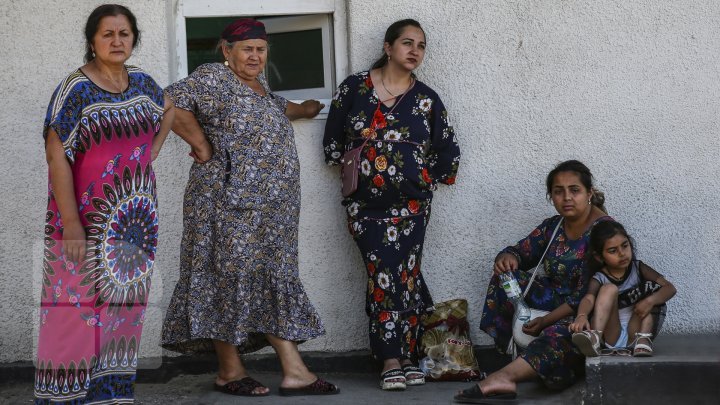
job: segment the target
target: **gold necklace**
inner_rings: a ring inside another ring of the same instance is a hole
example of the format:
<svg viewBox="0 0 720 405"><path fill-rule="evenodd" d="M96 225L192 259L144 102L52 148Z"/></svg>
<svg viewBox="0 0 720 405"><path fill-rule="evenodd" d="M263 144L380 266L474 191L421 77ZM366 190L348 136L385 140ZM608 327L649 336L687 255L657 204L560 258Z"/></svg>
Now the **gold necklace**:
<svg viewBox="0 0 720 405"><path fill-rule="evenodd" d="M124 99L125 98L124 93L124 88L122 84L122 77L119 82L113 79L105 72L99 69L98 69L117 89L119 91L115 92L120 94L122 99ZM125 73L125 68L123 67L122 73ZM128 75L128 79L129 81L129 77Z"/></svg>
<svg viewBox="0 0 720 405"><path fill-rule="evenodd" d="M389 94L394 98L398 97L397 96L388 90L388 89L384 83L384 76L381 72L381 83L386 92Z"/></svg>
<svg viewBox="0 0 720 405"><path fill-rule="evenodd" d="M389 91L384 82L384 69L381 69L381 73L380 71L381 77L381 84L385 91L394 98L397 98L399 95L400 94L396 95ZM413 81L411 79L411 82L408 88L411 86ZM407 92L407 89L404 91ZM403 94L405 93L400 93Z"/></svg>

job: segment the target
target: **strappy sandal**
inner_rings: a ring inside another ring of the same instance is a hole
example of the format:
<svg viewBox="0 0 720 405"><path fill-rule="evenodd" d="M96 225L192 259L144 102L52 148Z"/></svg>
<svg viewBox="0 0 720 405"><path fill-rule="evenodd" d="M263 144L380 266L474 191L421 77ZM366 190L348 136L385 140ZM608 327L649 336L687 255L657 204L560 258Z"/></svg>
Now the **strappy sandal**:
<svg viewBox="0 0 720 405"><path fill-rule="evenodd" d="M587 330L580 332L572 334L572 342L576 345L583 355L587 357L594 357L599 356L602 339L600 331L590 330Z"/></svg>
<svg viewBox="0 0 720 405"><path fill-rule="evenodd" d="M639 332L635 334L635 339L633 343L633 351L632 353L633 357L653 357L653 350L652 333L647 333ZM642 339L647 340L647 344L638 342Z"/></svg>
<svg viewBox="0 0 720 405"><path fill-rule="evenodd" d="M422 369L411 364L403 365L402 368L403 373L406 380L406 385L409 386L421 385L425 384L425 375Z"/></svg>
<svg viewBox="0 0 720 405"><path fill-rule="evenodd" d="M386 371L381 374L381 388L384 390L405 390L407 385L405 375L402 369L398 368L394 368Z"/></svg>

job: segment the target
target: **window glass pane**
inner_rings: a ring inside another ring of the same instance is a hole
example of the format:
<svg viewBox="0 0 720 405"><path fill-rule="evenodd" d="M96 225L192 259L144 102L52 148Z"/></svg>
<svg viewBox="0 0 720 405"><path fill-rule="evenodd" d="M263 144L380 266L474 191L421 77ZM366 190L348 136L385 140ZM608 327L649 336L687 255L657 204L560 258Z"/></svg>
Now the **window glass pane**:
<svg viewBox="0 0 720 405"><path fill-rule="evenodd" d="M275 91L292 90L312 88L320 88L325 87L323 57L322 30L314 29L268 34L268 60L266 64L265 73L271 89ZM222 52L215 50L223 28L239 17L209 17L205 18L186 18L186 25L188 72L192 72L199 66L205 63L224 61Z"/></svg>
<svg viewBox="0 0 720 405"><path fill-rule="evenodd" d="M269 52L268 61L266 67L266 76L272 89L276 91L324 87L322 34L321 29L306 30L272 34L268 34Z"/></svg>
<svg viewBox="0 0 720 405"><path fill-rule="evenodd" d="M190 18L186 19L187 54L188 62L188 72L191 73L199 66L205 63L225 61L221 52L216 50L216 46L225 27L238 17L214 17L212 18Z"/></svg>

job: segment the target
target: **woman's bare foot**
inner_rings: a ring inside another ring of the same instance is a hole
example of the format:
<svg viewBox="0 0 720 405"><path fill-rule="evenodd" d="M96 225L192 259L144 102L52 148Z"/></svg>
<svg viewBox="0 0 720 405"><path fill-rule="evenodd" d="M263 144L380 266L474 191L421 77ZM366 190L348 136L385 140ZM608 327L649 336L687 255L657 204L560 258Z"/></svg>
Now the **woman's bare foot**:
<svg viewBox="0 0 720 405"><path fill-rule="evenodd" d="M242 380L242 379L250 376L246 373L239 373L222 375L218 372L215 382L216 385L221 387L231 382L236 381ZM258 386L252 390L252 394L257 395L261 395L268 394L270 390L268 387Z"/></svg>
<svg viewBox="0 0 720 405"><path fill-rule="evenodd" d="M400 359L394 358L392 359L385 359L384 361L383 368L381 374L393 369L401 369L401 364L399 360ZM387 380L389 382L405 382L405 378L403 377L398 377L400 378L396 378Z"/></svg>
<svg viewBox="0 0 720 405"><path fill-rule="evenodd" d="M305 387L315 382L318 378L316 375L308 371L309 372L303 373L298 373L291 375L284 375L282 380L279 387L286 388L300 388Z"/></svg>
<svg viewBox="0 0 720 405"><path fill-rule="evenodd" d="M477 383L484 395L507 393L515 393L517 388L517 384L509 379L505 378L499 372L491 374L485 379ZM462 395L462 390L457 392Z"/></svg>

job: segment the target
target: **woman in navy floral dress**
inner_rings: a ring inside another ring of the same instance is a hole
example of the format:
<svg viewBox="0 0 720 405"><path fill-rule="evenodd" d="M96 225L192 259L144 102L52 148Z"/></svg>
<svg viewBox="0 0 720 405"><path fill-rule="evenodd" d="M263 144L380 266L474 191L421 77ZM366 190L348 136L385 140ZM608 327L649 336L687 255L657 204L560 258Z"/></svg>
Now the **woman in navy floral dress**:
<svg viewBox="0 0 720 405"><path fill-rule="evenodd" d="M495 259L494 274L489 284L480 327L493 338L499 350L505 350L512 337L512 324L514 309L499 282L498 274L510 271L515 275L522 289L526 289L532 270L538 263L549 243L551 243L543 262L544 276L537 275L525 299L530 307L552 311L547 315L532 320L522 329L526 333L538 337L529 344L525 352L507 366L491 375L471 388L463 391L454 398L459 403L477 403L489 398L513 400L516 396L516 382L539 377L548 388L562 389L574 383L584 367L584 357L572 343L568 327L585 292L588 273L585 259L591 229L599 222L612 220L604 211L602 194L593 188L591 172L582 162L572 160L561 163L551 171L546 180L547 193L559 215L546 219L525 238L501 251ZM562 220L554 239L550 240L555 229Z"/></svg>
<svg viewBox="0 0 720 405"><path fill-rule="evenodd" d="M415 20L402 20L391 25L386 32L383 55L370 70L354 74L345 79L336 92L325 129L324 148L327 164L339 164L345 151L363 145L357 190L342 201L347 210L350 231L362 254L368 274L366 310L370 318L369 328L371 351L376 358L384 361L383 389L403 389L408 385L424 384L424 376L412 363L421 334L421 317L433 307L431 296L420 272L420 266L426 226L429 218L433 191L438 183L454 184L460 153L442 101L434 91L415 77L412 71L421 64L425 51L425 33Z"/></svg>

